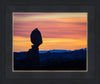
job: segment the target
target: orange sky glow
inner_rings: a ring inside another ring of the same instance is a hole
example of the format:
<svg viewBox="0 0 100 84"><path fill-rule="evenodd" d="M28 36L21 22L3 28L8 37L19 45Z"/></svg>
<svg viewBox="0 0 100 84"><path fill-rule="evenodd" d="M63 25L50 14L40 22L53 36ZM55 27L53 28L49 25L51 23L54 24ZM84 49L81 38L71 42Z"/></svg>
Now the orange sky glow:
<svg viewBox="0 0 100 84"><path fill-rule="evenodd" d="M30 40L30 35L33 30L34 29L38 27L42 35L43 40L43 44L40 45L39 49L40 51L45 50L61 49L66 50L72 50L84 48L87 48L87 13L85 12L72 12L74 13L66 12L59 12L55 13L51 12L52 13L46 12L41 13L37 12L13 12L12 17L13 15L13 50L14 52L27 51L30 49L32 44Z"/></svg>

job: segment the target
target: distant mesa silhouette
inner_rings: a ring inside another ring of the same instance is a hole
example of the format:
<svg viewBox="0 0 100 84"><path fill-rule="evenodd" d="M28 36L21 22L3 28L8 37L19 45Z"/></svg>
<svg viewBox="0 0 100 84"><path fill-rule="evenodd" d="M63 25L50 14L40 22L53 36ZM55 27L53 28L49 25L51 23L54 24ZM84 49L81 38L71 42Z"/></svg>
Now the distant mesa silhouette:
<svg viewBox="0 0 100 84"><path fill-rule="evenodd" d="M42 37L40 31L39 32L38 28L35 28L32 32L30 36L31 41L33 45L31 46L31 50L30 48L27 54L27 60L30 61L30 65L31 64L39 65L40 64L39 51L39 45L42 44L43 40L42 42Z"/></svg>

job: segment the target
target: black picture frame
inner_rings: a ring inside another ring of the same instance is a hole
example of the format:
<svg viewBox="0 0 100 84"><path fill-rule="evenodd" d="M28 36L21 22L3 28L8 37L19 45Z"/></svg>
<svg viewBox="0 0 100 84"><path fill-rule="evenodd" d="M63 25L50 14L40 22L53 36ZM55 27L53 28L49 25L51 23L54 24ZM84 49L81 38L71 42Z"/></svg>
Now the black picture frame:
<svg viewBox="0 0 100 84"><path fill-rule="evenodd" d="M0 14L1 20L1 28L0 34L1 32L0 38L2 39L0 43L1 45L1 50L2 52L0 58L1 56L1 60L0 62L1 66L0 73L1 77L0 80L1 84L14 84L14 83L18 84L22 83L26 84L28 83L30 84L35 83L39 84L40 83L56 83L60 84L62 83L67 84L65 83L72 84L76 83L79 84L98 84L100 83L99 78L100 77L99 72L100 68L99 67L99 48L98 46L100 41L99 40L99 26L98 17L100 12L98 12L98 7L100 6L96 3L90 2L83 1L83 3L80 1L75 2L73 1L68 1L61 2L63 1L52 2L52 3L48 0L48 2L44 2L43 4L37 1L33 1L29 2L25 1L26 2L22 2L15 0L17 1L2 2L1 7L1 16ZM27 11L42 12L74 12L79 11L84 12L88 12L88 57L88 72L50 72L41 72L43 73L37 72L12 72L12 12L13 12L16 11L20 12L24 11L29 12Z"/></svg>

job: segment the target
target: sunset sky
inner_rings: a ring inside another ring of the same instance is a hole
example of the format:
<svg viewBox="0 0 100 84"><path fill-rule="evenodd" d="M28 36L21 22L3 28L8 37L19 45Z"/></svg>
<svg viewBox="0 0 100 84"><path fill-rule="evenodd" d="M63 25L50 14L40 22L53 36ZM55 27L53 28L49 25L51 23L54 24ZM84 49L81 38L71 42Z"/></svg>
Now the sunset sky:
<svg viewBox="0 0 100 84"><path fill-rule="evenodd" d="M43 39L43 44L40 45L39 50L51 50L55 49L72 50L84 48L87 48L87 13L85 12L73 12L75 13L69 12L56 12L58 13L50 12L18 12L13 12L12 17L13 15L13 50L14 52L27 51L30 49L32 44L30 40L30 35L33 30L38 27L42 35Z"/></svg>

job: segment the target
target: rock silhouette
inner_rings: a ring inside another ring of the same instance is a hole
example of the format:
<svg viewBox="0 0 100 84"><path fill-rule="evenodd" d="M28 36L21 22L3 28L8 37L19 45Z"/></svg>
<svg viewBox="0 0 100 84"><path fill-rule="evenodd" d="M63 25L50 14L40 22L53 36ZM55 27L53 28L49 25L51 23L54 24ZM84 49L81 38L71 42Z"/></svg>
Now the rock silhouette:
<svg viewBox="0 0 100 84"><path fill-rule="evenodd" d="M40 32L37 27L36 29L32 31L31 36L31 42L35 45L40 45L42 42L42 37Z"/></svg>
<svg viewBox="0 0 100 84"><path fill-rule="evenodd" d="M39 45L42 44L42 37L40 31L39 32L38 28L37 28L33 30L30 36L32 44L34 45L31 46L31 50L30 48L27 54L27 58L30 62L30 64L39 65L40 64L39 51Z"/></svg>

